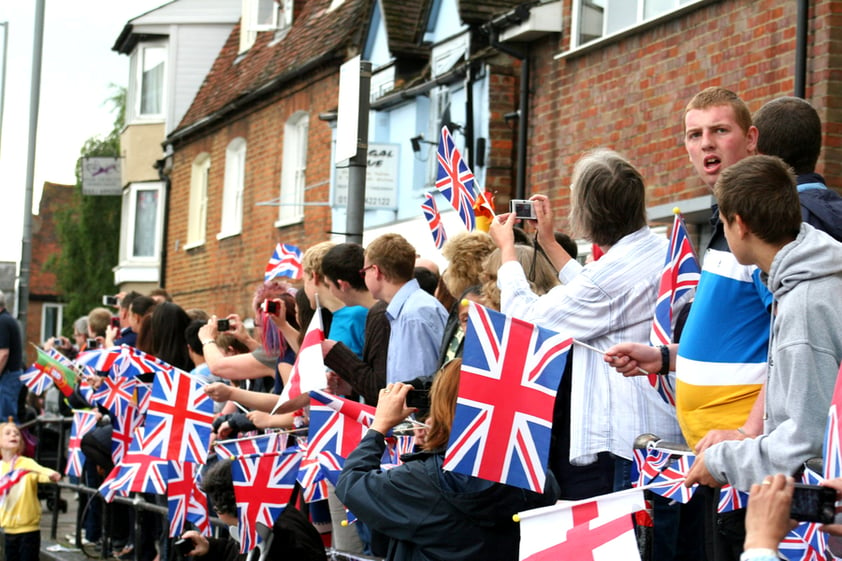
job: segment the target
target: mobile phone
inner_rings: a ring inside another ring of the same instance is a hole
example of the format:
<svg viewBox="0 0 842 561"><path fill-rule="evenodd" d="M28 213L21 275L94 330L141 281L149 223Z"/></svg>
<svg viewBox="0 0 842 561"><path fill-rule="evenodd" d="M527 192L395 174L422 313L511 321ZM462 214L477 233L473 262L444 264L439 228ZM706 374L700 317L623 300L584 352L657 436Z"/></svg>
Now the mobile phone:
<svg viewBox="0 0 842 561"><path fill-rule="evenodd" d="M174 542L175 547L181 556L186 556L195 549L195 544L191 539L187 538L181 538Z"/></svg>
<svg viewBox="0 0 842 561"><path fill-rule="evenodd" d="M89 349L95 349L99 348L99 341L95 338L88 338L87 341L86 348Z"/></svg>
<svg viewBox="0 0 842 561"><path fill-rule="evenodd" d="M510 202L510 212L514 213L517 218L528 220L536 220L537 218L535 214L533 201L528 200L512 199Z"/></svg>
<svg viewBox="0 0 842 561"><path fill-rule="evenodd" d="M102 298L102 304L105 306L117 307L119 304L119 300L117 296L111 295L104 295Z"/></svg>
<svg viewBox="0 0 842 561"><path fill-rule="evenodd" d="M273 315L279 315L279 303L276 301L266 299L263 303L263 310L267 313Z"/></svg>
<svg viewBox="0 0 842 561"><path fill-rule="evenodd" d="M413 388L406 396L406 407L413 407L422 410L428 410L430 405L429 400L429 390Z"/></svg>
<svg viewBox="0 0 842 561"><path fill-rule="evenodd" d="M830 487L818 485L810 485L796 482L793 494L790 511L790 518L800 521L818 522L828 524L833 522L835 516L836 490Z"/></svg>
<svg viewBox="0 0 842 561"><path fill-rule="evenodd" d="M120 327L120 318L117 316L112 316L110 320L110 325L119 329Z"/></svg>
<svg viewBox="0 0 842 561"><path fill-rule="evenodd" d="M223 332L231 330L230 329L230 321L227 319L218 319L217 322L217 329L219 332Z"/></svg>

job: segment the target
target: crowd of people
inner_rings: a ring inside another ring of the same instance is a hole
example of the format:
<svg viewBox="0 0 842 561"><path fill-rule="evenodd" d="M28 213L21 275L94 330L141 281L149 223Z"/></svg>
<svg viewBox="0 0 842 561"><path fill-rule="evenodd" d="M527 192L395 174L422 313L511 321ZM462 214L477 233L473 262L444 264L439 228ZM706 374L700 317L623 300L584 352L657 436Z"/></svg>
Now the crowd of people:
<svg viewBox="0 0 842 561"><path fill-rule="evenodd" d="M774 549L775 530L757 537L752 508L717 515L718 488L728 483L768 502L768 491L787 498L790 480L808 458L821 456L826 417L842 356L842 317L833 294L842 290L842 200L814 170L821 148L821 124L814 108L800 98L775 98L752 116L743 100L727 89L712 86L696 95L683 112L684 144L693 167L718 202L712 209L713 233L702 255L702 272L694 299L675 311L671 345L650 346L649 335L668 241L648 228L644 174L619 153L604 148L585 153L574 166L570 191L570 233L598 247L599 259L577 260L577 243L559 231L549 196L532 195L535 220L523 225L512 213L496 216L488 232L472 231L451 238L441 251L448 264L443 273L399 234L384 234L367 244L321 242L304 251L301 287L277 279L257 286L252 303L253 330L246 319L225 310L184 310L164 291L119 294L116 309L97 308L74 323L74 340L60 337L41 343L72 358L91 347L134 346L202 380L215 405L214 439L225 439L253 431L306 427L308 396L280 401L313 315L319 312L326 337L321 346L330 392L377 406L373 423L322 504L310 503L304 516L293 503L270 531L261 558L324 558L325 533L337 550L396 559L517 559L519 536L512 514L565 499L583 499L630 488L634 439L645 432L692 447L698 456L685 482L702 486L686 506L655 499L653 560L737 561L744 549ZM532 492L441 469L453 422L467 323L468 300L572 337L585 345L572 350L556 396L546 484L542 492ZM19 420L20 335L0 296L0 416ZM166 559L171 546L159 518L144 513L143 536L134 536L129 509L109 526L110 540L116 556L138 549L138 560ZM88 440L83 483L97 488L111 468L109 412L105 411ZM230 461L222 459L207 470L202 482L220 519L237 526ZM380 469L385 434L412 414L426 425L416 433L416 451L391 470ZM236 559L239 553L228 538L208 539L191 530L183 536L195 558ZM0 426L1 476L23 461L14 423ZM8 499L0 508L8 547L18 547L15 535L33 532L32 521L10 523ZM85 542L102 539L99 501L93 500L84 520ZM68 401L48 393L36 408L92 407L78 390ZM648 375L673 376L676 384L674 406L654 389ZM407 407L407 395L416 390L430 390L425 407ZM33 481L55 479L58 474L28 464ZM346 507L359 519L355 525L344 524Z"/></svg>

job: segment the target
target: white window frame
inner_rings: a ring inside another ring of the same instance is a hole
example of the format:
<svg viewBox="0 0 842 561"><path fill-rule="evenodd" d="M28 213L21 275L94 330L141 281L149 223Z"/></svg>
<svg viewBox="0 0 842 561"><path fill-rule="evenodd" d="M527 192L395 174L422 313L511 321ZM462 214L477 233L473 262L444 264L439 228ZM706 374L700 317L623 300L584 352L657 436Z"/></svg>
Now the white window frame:
<svg viewBox="0 0 842 561"><path fill-rule="evenodd" d="M659 13L649 16L645 14L646 2L652 0L574 0L571 30L571 41L570 50L574 51L580 48L597 44L605 40L625 33L636 28L653 23L663 18L669 18L685 10L710 1L711 0L671 0L672 6ZM586 42L580 42L580 29L584 17L582 7L583 2L594 4L605 3L607 7L603 7L602 28L602 35ZM609 18L604 15L610 7L607 3L612 1L617 2L629 3L636 2L635 20L627 25L609 32L606 28Z"/></svg>
<svg viewBox="0 0 842 561"><path fill-rule="evenodd" d="M264 31L276 31L276 38L285 34L292 24L293 18L293 0L242 0L241 23L239 53L241 54L249 50L256 40L258 33ZM262 13L264 17L260 18Z"/></svg>
<svg viewBox="0 0 842 561"><path fill-rule="evenodd" d="M441 137L441 122L443 114L445 110L451 102L451 91L449 87L445 85L430 90L429 95L430 96L428 130L425 137L436 144L430 144L422 145L422 150L427 149L427 166L425 183L420 188L428 190L431 186L435 186L438 173L437 147ZM460 147L460 153L464 152Z"/></svg>
<svg viewBox="0 0 842 561"><path fill-rule="evenodd" d="M300 222L304 219L304 209L309 122L309 113L300 111L292 115L284 125L283 152L278 219L274 226L281 227Z"/></svg>
<svg viewBox="0 0 842 561"><path fill-rule="evenodd" d="M124 207L126 211L123 223L127 225L123 253L125 261L136 263L155 263L159 260L161 243L163 212L163 182L156 182L132 183L124 192ZM152 256L140 256L134 254L134 242L137 225L137 197L139 191L155 191L157 195L156 219L154 237L154 251Z"/></svg>
<svg viewBox="0 0 842 561"><path fill-rule="evenodd" d="M242 232L243 201L245 180L245 170L247 147L246 140L240 136L230 141L226 149L225 169L223 193L221 204L221 216L220 231L216 237L221 239L238 235Z"/></svg>
<svg viewBox="0 0 842 561"><path fill-rule="evenodd" d="M43 302L41 310L40 341L45 341L50 337L55 337L61 335L63 324L63 312L65 305L57 303L51 303ZM56 332L54 333L47 333L47 309L57 309Z"/></svg>
<svg viewBox="0 0 842 561"><path fill-rule="evenodd" d="M194 159L191 169L191 178L187 228L187 239L184 249L189 250L200 246L205 243L207 216L208 190L211 161L210 155L206 152L200 154Z"/></svg>
<svg viewBox="0 0 842 561"><path fill-rule="evenodd" d="M168 59L167 44L164 42L151 42L149 43L140 43L135 50L135 72L133 92L134 98L133 108L135 116L135 120L144 121L158 121L164 119L166 110L167 64ZM161 92L160 111L155 113L142 113L143 66L146 51L150 49L162 49L164 62L163 74L161 82Z"/></svg>

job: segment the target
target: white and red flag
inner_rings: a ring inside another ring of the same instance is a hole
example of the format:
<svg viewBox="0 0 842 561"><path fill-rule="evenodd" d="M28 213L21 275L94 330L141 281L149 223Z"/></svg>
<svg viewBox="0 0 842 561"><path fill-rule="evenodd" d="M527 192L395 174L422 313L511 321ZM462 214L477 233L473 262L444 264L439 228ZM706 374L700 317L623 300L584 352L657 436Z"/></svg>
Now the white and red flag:
<svg viewBox="0 0 842 561"><path fill-rule="evenodd" d="M640 559L632 521L632 514L645 508L643 490L631 489L580 501L560 501L554 505L519 513L521 535L519 560L524 561L556 561L562 559L573 561L615 561L619 559L630 561Z"/></svg>
<svg viewBox="0 0 842 561"><path fill-rule="evenodd" d="M327 387L326 368L324 364L321 344L325 339L321 316L321 308L317 307L304 338L287 382L272 413L279 412L289 412L282 408L283 404L312 390L321 390Z"/></svg>

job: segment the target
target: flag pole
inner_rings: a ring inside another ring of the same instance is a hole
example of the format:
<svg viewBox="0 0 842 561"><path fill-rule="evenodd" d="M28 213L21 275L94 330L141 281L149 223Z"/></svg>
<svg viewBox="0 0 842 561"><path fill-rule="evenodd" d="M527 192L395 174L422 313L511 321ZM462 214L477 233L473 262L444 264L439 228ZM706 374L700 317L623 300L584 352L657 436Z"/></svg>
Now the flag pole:
<svg viewBox="0 0 842 561"><path fill-rule="evenodd" d="M601 350L597 348L580 341L576 339L571 339L574 344L600 354L605 355L605 351ZM637 370L643 374L648 375L651 373L638 366Z"/></svg>

